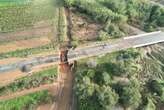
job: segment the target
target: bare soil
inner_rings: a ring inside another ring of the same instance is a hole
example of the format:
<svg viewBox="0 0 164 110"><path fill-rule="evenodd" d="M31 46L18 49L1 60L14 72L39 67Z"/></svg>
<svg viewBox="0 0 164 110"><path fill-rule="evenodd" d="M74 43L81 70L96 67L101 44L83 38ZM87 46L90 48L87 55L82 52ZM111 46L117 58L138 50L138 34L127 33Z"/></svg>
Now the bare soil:
<svg viewBox="0 0 164 110"><path fill-rule="evenodd" d="M53 104L46 104L38 106L36 110L50 110L50 109L52 105Z"/></svg>
<svg viewBox="0 0 164 110"><path fill-rule="evenodd" d="M72 37L74 37L76 39L84 41L87 40L95 40L98 36L98 31L101 30L102 26L103 25L94 22L87 19L87 17L83 16L73 12L71 12L72 24L73 24L72 33Z"/></svg>
<svg viewBox="0 0 164 110"><path fill-rule="evenodd" d="M33 48L48 44L49 42L50 44L50 39L47 37L43 37L41 38L37 38L26 40L17 41L8 43L6 44L0 45L0 53L5 53L6 52L18 50L28 48Z"/></svg>
<svg viewBox="0 0 164 110"><path fill-rule="evenodd" d="M128 34L128 36L142 34L146 33L145 32L136 27L129 25L125 25L124 28L124 30L125 28Z"/></svg>
<svg viewBox="0 0 164 110"><path fill-rule="evenodd" d="M15 41L21 39L22 40L23 39L27 39L35 37L47 36L51 31L52 30L52 26L41 26L43 27L39 27L23 31L14 32L8 33L0 33L0 42Z"/></svg>
<svg viewBox="0 0 164 110"><path fill-rule="evenodd" d="M0 86L3 86L12 82L16 79L27 75L28 74L24 74L18 70L16 70L14 71L5 73L1 73L0 76Z"/></svg>

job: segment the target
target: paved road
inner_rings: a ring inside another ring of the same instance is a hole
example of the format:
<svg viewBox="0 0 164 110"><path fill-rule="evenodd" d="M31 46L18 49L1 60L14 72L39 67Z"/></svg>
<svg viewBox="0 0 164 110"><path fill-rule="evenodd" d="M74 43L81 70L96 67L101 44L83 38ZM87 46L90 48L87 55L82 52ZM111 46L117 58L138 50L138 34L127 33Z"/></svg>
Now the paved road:
<svg viewBox="0 0 164 110"><path fill-rule="evenodd" d="M154 32L156 33L151 33L134 36L122 39L120 39L112 43L102 43L94 46L86 47L85 47L81 49L74 50L70 50L68 53L68 61L78 60L83 58L92 57L90 56L95 56L121 50L129 48L134 48L141 47L157 43L164 42L164 32ZM26 66L28 67L32 67L34 66L52 62L59 63L60 61L60 59L58 55L51 55L44 57L39 57L31 59L33 60L26 61L22 61L12 64L4 65L0 65L0 73L9 72L7 71L12 71L18 68L21 69L22 69Z"/></svg>
<svg viewBox="0 0 164 110"><path fill-rule="evenodd" d="M157 43L162 42L164 42L164 32L155 32L157 33L147 34L148 35L143 34L143 36L137 35L139 36L126 37L128 38L121 39L117 41L112 43L113 44L109 43L101 44L100 45L91 47L85 48L78 50L69 51L68 56L69 61L76 60L83 58L94 56L101 55L101 54L110 53L112 52L121 50L129 48L134 48L141 47Z"/></svg>

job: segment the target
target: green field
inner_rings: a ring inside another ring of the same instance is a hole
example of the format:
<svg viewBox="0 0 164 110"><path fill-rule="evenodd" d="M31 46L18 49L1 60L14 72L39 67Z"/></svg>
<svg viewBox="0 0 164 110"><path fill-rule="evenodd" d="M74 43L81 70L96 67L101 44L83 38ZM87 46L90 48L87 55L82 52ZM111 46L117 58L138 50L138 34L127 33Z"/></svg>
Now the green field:
<svg viewBox="0 0 164 110"><path fill-rule="evenodd" d="M53 99L53 96L50 94L49 93L46 89L45 91L42 91L38 92L23 96L13 99L12 99L5 101L0 101L0 110L35 110L38 105L39 107L39 105L44 103L44 104L48 103L52 103Z"/></svg>
<svg viewBox="0 0 164 110"><path fill-rule="evenodd" d="M2 59L14 57L25 57L36 54L43 52L53 51L54 49L53 45L51 44L48 44L34 48L27 48L25 49L12 51L4 53L0 53L0 59Z"/></svg>
<svg viewBox="0 0 164 110"><path fill-rule="evenodd" d="M56 79L57 75L57 68L58 67L54 66L52 67L51 67L47 69L41 71L33 74L33 75L21 78L16 80L12 83L11 83L8 85L1 87L0 88L0 96L7 94L10 94L14 92L19 91L26 89L34 88L44 84L49 84L53 83Z"/></svg>
<svg viewBox="0 0 164 110"><path fill-rule="evenodd" d="M24 5L31 2L33 0L1 0L0 3L0 7L3 6L7 6L20 5Z"/></svg>
<svg viewBox="0 0 164 110"><path fill-rule="evenodd" d="M40 21L48 20L52 20L53 21L54 16L55 18L55 7L53 3L53 0L34 0L31 2L26 3L19 5L19 1L18 3L16 2L10 4L9 2L0 2L1 5L5 5L0 7L0 31L1 33L17 31L18 30L24 30L28 28L32 28L35 24L36 23ZM52 25L51 23L50 25Z"/></svg>

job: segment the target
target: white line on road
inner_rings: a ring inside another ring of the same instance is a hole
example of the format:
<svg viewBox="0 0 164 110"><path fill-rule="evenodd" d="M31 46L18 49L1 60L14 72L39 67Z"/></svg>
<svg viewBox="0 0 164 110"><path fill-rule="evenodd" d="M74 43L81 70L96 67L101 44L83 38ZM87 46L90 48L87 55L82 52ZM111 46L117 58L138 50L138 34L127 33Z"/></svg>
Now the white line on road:
<svg viewBox="0 0 164 110"><path fill-rule="evenodd" d="M164 40L161 40L153 42L142 44L141 44L133 46L133 48L136 48L146 46L151 45L157 43L163 42Z"/></svg>
<svg viewBox="0 0 164 110"><path fill-rule="evenodd" d="M161 33L161 31L156 31L154 32L146 33L138 35L136 35L128 37L124 37L124 40L129 39L141 37L151 35Z"/></svg>

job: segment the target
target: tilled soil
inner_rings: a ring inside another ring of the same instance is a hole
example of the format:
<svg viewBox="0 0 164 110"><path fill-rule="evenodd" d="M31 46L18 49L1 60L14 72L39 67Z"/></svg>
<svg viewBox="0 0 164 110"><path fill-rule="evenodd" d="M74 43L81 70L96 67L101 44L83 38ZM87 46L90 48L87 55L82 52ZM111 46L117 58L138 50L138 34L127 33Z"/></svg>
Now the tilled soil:
<svg viewBox="0 0 164 110"><path fill-rule="evenodd" d="M87 19L85 16L82 16L77 14L73 12L69 13L71 14L72 22L73 25L72 30L72 36L76 38L75 39L81 40L82 41L93 40L97 39L98 35L98 32L102 29L102 25L100 24L98 24L92 21L92 22L88 20Z"/></svg>
<svg viewBox="0 0 164 110"><path fill-rule="evenodd" d="M48 44L49 42L50 44L50 39L47 37L43 37L41 38L37 38L26 40L17 41L8 43L6 44L0 45L0 53L3 53L11 51L19 50L27 48L33 48Z"/></svg>
<svg viewBox="0 0 164 110"><path fill-rule="evenodd" d="M41 26L43 27L39 27L28 30L16 32L6 33L0 33L0 42L17 41L15 40L26 39L27 39L35 37L44 36L48 35L49 32L50 34L52 27L53 26Z"/></svg>

